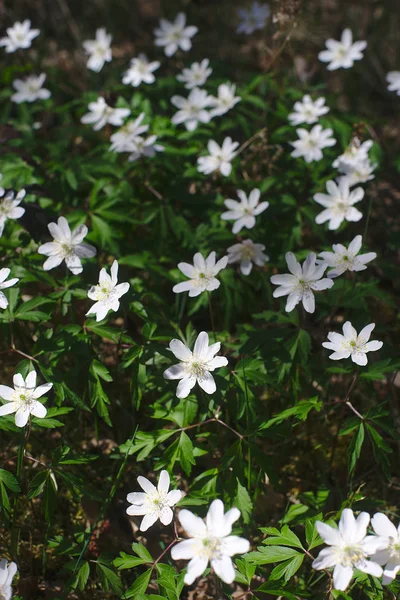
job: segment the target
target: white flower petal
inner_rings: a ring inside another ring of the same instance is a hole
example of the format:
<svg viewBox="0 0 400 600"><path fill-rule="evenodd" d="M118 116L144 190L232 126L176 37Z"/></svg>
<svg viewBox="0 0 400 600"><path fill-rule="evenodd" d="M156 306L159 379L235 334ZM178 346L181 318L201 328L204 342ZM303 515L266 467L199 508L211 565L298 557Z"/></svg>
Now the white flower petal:
<svg viewBox="0 0 400 600"><path fill-rule="evenodd" d="M207 531L206 525L203 520L199 517L195 515L190 511L186 509L182 509L179 513L178 518L183 528L190 537L203 537L206 535Z"/></svg>
<svg viewBox="0 0 400 600"><path fill-rule="evenodd" d="M170 477L168 471L164 470L162 470L160 474L160 475L157 487L158 492L162 493L167 494L169 489L170 483Z"/></svg>

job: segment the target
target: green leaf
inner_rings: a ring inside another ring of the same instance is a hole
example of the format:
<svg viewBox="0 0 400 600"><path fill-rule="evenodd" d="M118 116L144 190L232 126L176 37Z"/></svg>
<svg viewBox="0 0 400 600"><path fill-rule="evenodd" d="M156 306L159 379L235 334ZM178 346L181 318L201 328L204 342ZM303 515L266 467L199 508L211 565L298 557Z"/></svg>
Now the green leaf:
<svg viewBox="0 0 400 600"><path fill-rule="evenodd" d="M146 559L136 556L130 555L124 552L120 552L120 556L116 558L113 562L114 566L118 568L119 570L130 569L153 561L150 555L150 560Z"/></svg>
<svg viewBox="0 0 400 600"><path fill-rule="evenodd" d="M107 382L111 382L112 378L107 368L99 361L95 359L95 360L92 361L91 366L90 368L93 373L96 374L102 379Z"/></svg>
<svg viewBox="0 0 400 600"><path fill-rule="evenodd" d="M4 483L4 484L10 491L15 492L21 492L20 487L18 481L15 476L11 473L3 469L0 469L0 481Z"/></svg>
<svg viewBox="0 0 400 600"><path fill-rule="evenodd" d="M312 549L323 543L321 539L315 526L315 520L322 520L322 514L319 514L311 519L307 520L305 524L305 531L306 539L308 546L308 550Z"/></svg>
<svg viewBox="0 0 400 600"><path fill-rule="evenodd" d="M28 495L28 499L32 499L38 496L43 490L47 480L49 471L44 469L43 471L39 471L31 481L29 486Z"/></svg>
<svg viewBox="0 0 400 600"><path fill-rule="evenodd" d="M289 508L280 522L283 524L285 524L298 519L298 517L309 511L309 507L303 504L299 503L297 504L292 504Z"/></svg>
<svg viewBox="0 0 400 600"><path fill-rule="evenodd" d="M10 520L11 514L11 507L6 487L2 481L0 481L0 511L2 511L6 521L8 522Z"/></svg>
<svg viewBox="0 0 400 600"><path fill-rule="evenodd" d="M116 594L120 596L122 593L122 586L117 574L107 565L106 565L99 560L96 564L96 571L98 575L103 587L106 591L110 589Z"/></svg>
<svg viewBox="0 0 400 600"><path fill-rule="evenodd" d="M348 449L349 463L349 470L350 474L353 471L360 456L365 434L364 424L360 422L357 433L352 439Z"/></svg>
<svg viewBox="0 0 400 600"><path fill-rule="evenodd" d="M263 546L259 546L257 552L251 552L246 555L246 559L251 563L261 565L268 564L272 564L278 562L286 561L295 557L300 553L293 548L291 548L284 546L271 546L267 547Z"/></svg>
<svg viewBox="0 0 400 600"><path fill-rule="evenodd" d="M256 565L248 562L245 555L242 559L236 558L235 562L238 568L239 572L243 575L245 584L250 585L252 579L255 573L256 569Z"/></svg>
<svg viewBox="0 0 400 600"><path fill-rule="evenodd" d="M280 532L274 528L261 528L261 532L272 535L263 540L263 544L268 545L285 545L297 548L303 548L302 544L300 540L297 535L293 533L287 525L284 525Z"/></svg>
<svg viewBox="0 0 400 600"><path fill-rule="evenodd" d="M47 479L44 487L43 502L45 519L48 524L50 524L52 515L56 506L56 497L57 491L55 477L53 473L49 470Z"/></svg>
<svg viewBox="0 0 400 600"><path fill-rule="evenodd" d="M139 543L133 543L132 546L132 551L136 554L141 558L147 562L153 563L153 558L152 556L145 546Z"/></svg>
<svg viewBox="0 0 400 600"><path fill-rule="evenodd" d="M133 585L122 595L122 599L137 598L137 594L145 593L149 585L152 572L152 569L148 569L136 579Z"/></svg>
<svg viewBox="0 0 400 600"><path fill-rule="evenodd" d="M290 408L286 409L281 412L276 416L261 425L257 430L260 431L267 429L274 425L279 424L288 419L294 417L300 421L305 421L307 418L310 411L313 410L320 411L322 407L322 402L318 400L318 397L314 397L307 400L303 400L298 403L294 406Z"/></svg>
<svg viewBox="0 0 400 600"><path fill-rule="evenodd" d="M89 562L85 561L83 561L80 567L74 584L73 587L77 587L78 589L82 591L85 589L90 573L90 566Z"/></svg>
<svg viewBox="0 0 400 600"><path fill-rule="evenodd" d="M250 522L250 520L253 508L253 504L251 500L250 496L246 488L242 486L238 478L236 478L237 485L237 489L235 499L235 504L237 508L241 511L243 519L246 524Z"/></svg>
<svg viewBox="0 0 400 600"><path fill-rule="evenodd" d="M271 580L278 580L283 577L286 583L294 575L301 566L304 560L305 555L298 553L290 560L286 561L275 567L272 571L269 576Z"/></svg>
<svg viewBox="0 0 400 600"><path fill-rule="evenodd" d="M186 433L182 431L179 439L178 452L178 456L183 469L188 476L191 474L192 467L195 463L193 452L193 445L190 439Z"/></svg>

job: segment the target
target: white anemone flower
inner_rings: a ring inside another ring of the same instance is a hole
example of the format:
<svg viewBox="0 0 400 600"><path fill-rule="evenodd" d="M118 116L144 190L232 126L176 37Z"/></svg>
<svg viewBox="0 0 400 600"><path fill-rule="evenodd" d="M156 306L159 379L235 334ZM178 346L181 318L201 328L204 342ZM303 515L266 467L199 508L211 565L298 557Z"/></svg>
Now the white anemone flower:
<svg viewBox="0 0 400 600"><path fill-rule="evenodd" d="M10 268L2 268L0 271L0 309L6 309L9 303L5 295L1 290L6 289L15 285L19 280L19 278L13 278L7 281L6 281L10 273Z"/></svg>
<svg viewBox="0 0 400 600"><path fill-rule="evenodd" d="M33 102L37 100L45 100L50 98L51 94L49 90L42 87L46 79L46 75L43 73L37 76L31 75L24 79L15 79L12 84L16 91L11 97L11 100L16 103L29 102Z"/></svg>
<svg viewBox="0 0 400 600"><path fill-rule="evenodd" d="M211 109L210 113L211 117L219 116L223 115L233 108L237 103L241 101L241 96L235 96L236 90L236 85L234 84L227 83L219 85L218 89L218 93L217 97L211 97Z"/></svg>
<svg viewBox="0 0 400 600"><path fill-rule="evenodd" d="M4 229L5 224L8 219L14 220L22 217L25 212L24 208L19 206L26 194L25 189L21 190L16 194L12 191L5 193L4 189L0 187L0 237L2 236Z"/></svg>
<svg viewBox="0 0 400 600"><path fill-rule="evenodd" d="M400 525L396 528L394 524L389 520L387 516L381 513L376 513L371 520L371 525L376 535L379 536L384 544L384 548L378 551L371 557L373 561L384 567L382 582L385 585L392 583L400 569Z"/></svg>
<svg viewBox="0 0 400 600"><path fill-rule="evenodd" d="M173 353L181 362L165 370L163 375L165 379L172 380L181 380L177 386L176 395L179 398L186 398L196 383L208 394L213 394L216 390L215 380L211 374L215 369L225 366L229 363L226 358L222 356L215 356L220 350L221 343L217 342L209 345L209 337L207 333L203 331L197 337L194 347L193 352L180 340L174 339L169 343L169 348Z"/></svg>
<svg viewBox="0 0 400 600"><path fill-rule="evenodd" d="M17 22L11 27L6 29L7 36L0 38L0 47L4 45L6 53L12 53L19 49L26 49L30 47L33 39L37 37L40 33L40 29L31 29L31 21L27 19L22 22Z"/></svg>
<svg viewBox="0 0 400 600"><path fill-rule="evenodd" d="M127 495L127 500L131 505L126 510L127 514L131 516L144 516L140 525L140 531L147 531L158 519L164 525L168 525L172 522L173 516L173 512L171 508L180 501L183 495L181 491L177 490L173 490L169 491L170 481L170 476L166 470L161 470L157 488L146 478L141 476L137 478L138 483L144 492L132 492Z"/></svg>
<svg viewBox="0 0 400 600"><path fill-rule="evenodd" d="M89 56L87 64L87 68L95 72L100 72L106 62L111 62L112 58L112 52L111 47L112 35L108 34L104 28L100 28L96 30L95 40L88 40L83 42L83 46L85 51Z"/></svg>
<svg viewBox="0 0 400 600"><path fill-rule="evenodd" d="M318 556L312 563L313 569L320 570L334 567L333 576L333 588L342 591L346 590L353 576L354 568L379 578L382 574L382 567L368 558L383 546L382 541L376 536L367 536L367 529L371 516L365 512L361 512L356 519L351 509L346 508L342 512L338 529L332 527L320 521L316 521L316 528L320 536L329 547L321 550Z"/></svg>
<svg viewBox="0 0 400 600"><path fill-rule="evenodd" d="M333 252L324 251L318 254L325 266L332 269L326 273L329 278L335 278L347 271L361 271L367 268L366 264L375 259L377 255L375 252L371 252L364 254L358 254L362 245L362 235L357 235L351 242L347 248L341 244L335 244L332 246Z"/></svg>
<svg viewBox="0 0 400 600"><path fill-rule="evenodd" d="M104 127L107 123L116 126L121 126L125 117L126 117L130 114L130 110L125 108L114 108L108 105L103 97L99 97L95 102L90 102L88 105L89 112L83 115L81 119L81 123L86 124L93 124L93 129L97 131Z"/></svg>
<svg viewBox="0 0 400 600"><path fill-rule="evenodd" d="M275 298L284 296L288 296L285 310L290 313L300 301L301 301L305 310L310 313L314 313L315 309L315 300L313 291L319 291L331 288L334 284L333 279L323 278L324 273L326 269L326 265L316 265L316 253L310 253L307 257L302 267L292 252L288 252L285 256L290 274L278 275L273 275L270 279L271 283L280 286L272 292Z"/></svg>
<svg viewBox="0 0 400 600"><path fill-rule="evenodd" d="M223 202L229 210L221 214L221 219L226 220L234 220L232 231L235 235L240 232L242 228L252 229L256 223L256 217L266 210L269 206L269 202L265 201L260 203L259 201L261 193L259 189L255 188L250 193L248 197L243 190L237 190L237 194L241 202L231 199L227 199Z"/></svg>
<svg viewBox="0 0 400 600"><path fill-rule="evenodd" d="M134 138L132 146L133 146L132 151L128 158L129 162L134 162L140 158L153 158L156 154L156 153L164 151L164 146L156 143L157 139L158 139L156 135L152 135L147 138L144 138L139 136Z"/></svg>
<svg viewBox="0 0 400 600"><path fill-rule="evenodd" d="M4 558L0 560L0 600L11 600L13 595L12 588L12 581L14 577L17 572L17 566L15 562L11 562L8 564L7 560Z"/></svg>
<svg viewBox="0 0 400 600"><path fill-rule="evenodd" d="M239 519L241 514L237 508L233 508L224 513L224 503L218 499L211 503L205 521L188 510L182 509L179 513L178 518L182 526L190 538L180 542L171 548L171 555L174 560L190 560L184 580L187 585L191 585L195 579L203 574L209 563L218 577L227 584L231 584L235 578L235 571L231 557L238 554L246 554L250 548L250 542L244 538L235 535L231 535L233 523Z"/></svg>
<svg viewBox="0 0 400 600"><path fill-rule="evenodd" d="M359 186L350 192L349 183L346 177L341 177L338 183L331 181L327 182L326 187L328 194L318 193L314 195L314 201L326 208L316 216L315 221L318 224L322 224L329 220L328 226L329 230L335 230L339 228L343 221L356 222L362 218L362 214L354 205L362 200L364 196L364 190Z"/></svg>
<svg viewBox="0 0 400 600"><path fill-rule="evenodd" d="M352 361L360 366L364 366L368 363L367 354L369 352L378 350L383 346L383 342L375 340L369 341L372 332L375 327L375 322L364 327L359 333L359 335L349 320L343 324L343 335L335 332L328 332L328 342L324 342L322 346L334 352L328 357L333 360L341 360L351 357Z"/></svg>
<svg viewBox="0 0 400 600"><path fill-rule="evenodd" d="M198 170L200 173L209 174L215 171L219 171L222 175L227 177L231 174L232 168L231 162L236 157L237 153L236 151L239 146L239 142L233 142L230 137L226 137L223 142L222 146L220 146L213 140L209 140L207 147L209 152L209 156L202 156L197 159L198 166Z"/></svg>
<svg viewBox="0 0 400 600"><path fill-rule="evenodd" d="M329 112L329 107L325 106L325 98L321 97L313 101L309 94L303 96L302 100L295 102L292 113L290 113L288 117L290 124L296 126L302 124L302 123L311 124L318 122L319 117Z"/></svg>
<svg viewBox="0 0 400 600"><path fill-rule="evenodd" d="M271 12L268 4L262 4L257 1L254 1L249 9L246 8L238 9L237 12L240 22L237 28L237 33L243 33L249 35L253 34L256 31L264 28Z"/></svg>
<svg viewBox="0 0 400 600"><path fill-rule="evenodd" d="M69 225L65 217L59 217L57 223L52 222L47 225L50 233L55 241L43 244L38 249L38 253L49 257L42 266L45 271L50 270L58 266L65 260L66 266L72 273L76 275L81 273L83 269L81 262L81 258L93 258L96 254L96 248L89 244L82 242L88 232L88 228L84 225L80 225L71 232Z"/></svg>
<svg viewBox="0 0 400 600"><path fill-rule="evenodd" d="M329 63L327 67L328 70L336 70L340 68L348 69L352 67L355 61L363 59L363 51L367 46L367 41L358 41L353 43L353 38L352 31L347 28L343 31L340 42L329 38L325 43L327 49L319 53L318 57L321 62Z"/></svg>
<svg viewBox="0 0 400 600"><path fill-rule="evenodd" d="M194 26L186 26L186 15L181 12L176 16L175 21L171 22L165 19L161 19L158 28L153 31L156 37L155 41L155 45L163 47L165 54L169 57L176 53L178 49L185 51L189 51L192 46L191 38L198 32L198 28Z"/></svg>
<svg viewBox="0 0 400 600"><path fill-rule="evenodd" d="M206 291L212 291L218 289L220 285L220 281L216 277L220 271L226 268L229 258L225 256L216 262L216 254L213 250L205 260L201 253L196 253L193 258L193 265L184 262L178 263L178 269L190 280L176 284L173 288L173 293L179 293L188 291L190 297L195 297Z"/></svg>
<svg viewBox="0 0 400 600"><path fill-rule="evenodd" d="M359 164L368 159L368 154L373 144L373 140L368 140L361 142L358 137L354 136L345 151L339 156L335 160L332 164L332 166L342 172L344 168L355 167Z"/></svg>
<svg viewBox="0 0 400 600"><path fill-rule="evenodd" d="M212 68L209 68L209 59L205 58L200 62L195 62L188 68L184 68L181 73L176 76L177 80L184 83L186 89L192 89L204 85L212 72Z"/></svg>
<svg viewBox="0 0 400 600"><path fill-rule="evenodd" d="M145 117L145 113L142 113L134 120L127 121L118 131L111 135L110 140L112 143L109 150L119 153L124 152L133 152L136 147L136 141L142 133L146 132L149 128L149 125L142 125L142 122Z"/></svg>
<svg viewBox="0 0 400 600"><path fill-rule="evenodd" d="M36 387L37 374L34 369L27 375L26 380L18 373L14 375L13 379L14 389L4 385L0 385L0 397L7 401L0 408L0 416L15 413L15 423L17 427L24 427L27 423L30 415L40 418L44 418L47 413L47 409L38 399L49 391L54 384L48 383Z"/></svg>
<svg viewBox="0 0 400 600"><path fill-rule="evenodd" d="M312 128L310 132L302 128L296 130L299 139L290 143L294 148L290 155L294 157L303 157L307 163L321 160L323 156L322 150L327 147L330 147L336 144L336 140L332 137L333 131L331 128L323 129L321 125L317 124Z"/></svg>
<svg viewBox="0 0 400 600"><path fill-rule="evenodd" d="M353 165L350 165L343 163L340 165L339 170L346 178L350 187L352 187L361 183L365 183L375 178L374 172L377 166L376 162L372 164L368 158L364 160L359 162Z"/></svg>
<svg viewBox="0 0 400 600"><path fill-rule="evenodd" d="M254 264L260 267L264 266L265 262L269 260L269 257L262 252L266 249L264 245L255 243L252 240L248 239L233 245L227 249L228 257L228 264L240 263L240 270L242 274L246 276L250 274Z"/></svg>
<svg viewBox="0 0 400 600"><path fill-rule="evenodd" d="M171 102L178 110L172 118L172 123L177 124L184 123L188 131L192 131L196 129L199 123L208 123L211 118L210 114L206 109L210 106L212 98L208 95L206 91L199 88L193 88L187 98L175 95L171 98Z"/></svg>
<svg viewBox="0 0 400 600"><path fill-rule="evenodd" d="M92 314L96 315L96 321L100 321L105 318L109 310L118 311L120 303L119 300L122 296L128 292L130 285L129 283L125 282L118 284L118 263L115 259L111 267L111 277L107 272L105 268L102 268L99 275L99 284L91 287L88 293L88 297L96 302L95 303L86 314L87 316Z"/></svg>
<svg viewBox="0 0 400 600"><path fill-rule="evenodd" d="M145 54L141 53L138 57L134 58L130 61L130 66L123 76L122 82L127 85L132 85L133 87L137 87L142 83L151 84L155 82L155 77L153 73L160 67L160 61L149 61Z"/></svg>
<svg viewBox="0 0 400 600"><path fill-rule="evenodd" d="M400 97L400 71L392 71L387 74L386 79L389 85L388 86L388 90L391 91L396 92Z"/></svg>

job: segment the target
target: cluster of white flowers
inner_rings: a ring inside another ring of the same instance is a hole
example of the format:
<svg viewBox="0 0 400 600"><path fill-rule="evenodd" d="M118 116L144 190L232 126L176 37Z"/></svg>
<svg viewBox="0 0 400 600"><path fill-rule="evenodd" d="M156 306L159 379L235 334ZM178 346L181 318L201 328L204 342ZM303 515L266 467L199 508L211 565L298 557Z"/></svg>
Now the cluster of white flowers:
<svg viewBox="0 0 400 600"><path fill-rule="evenodd" d="M370 139L362 143L360 141L357 137L354 137L342 155L341 155L333 162L332 166L338 169L339 173L345 176L349 186L353 186L359 183L364 183L374 178L373 173L376 167L376 163L371 163L368 153L374 143Z"/></svg>
<svg viewBox="0 0 400 600"><path fill-rule="evenodd" d="M355 569L377 577L382 577L382 583L387 586L393 581L400 568L400 524L397 529L384 513L375 513L372 520L367 512L361 512L356 519L353 511L347 507L341 513L338 529L320 521L316 521L316 528L319 534L328 547L321 550L317 558L313 561L312 565L317 571L333 567L333 586L336 590L345 591L349 585ZM370 523L374 534L367 536L367 530Z"/></svg>
<svg viewBox="0 0 400 600"><path fill-rule="evenodd" d="M390 583L400 568L400 531L380 512L370 521L375 535L366 535L371 516L363 512L355 519L353 511L344 509L337 529L318 521L315 527L329 547L322 550L312 564L316 570L334 567L333 578L334 588L343 591L349 586L355 568L383 579L384 584ZM235 572L231 557L248 552L250 541L232 534L232 525L240 518L240 511L234 507L225 513L222 501L218 499L211 503L205 521L186 509L179 510L178 519L189 538L172 545L171 555L174 560L189 560L184 581L189 585L206 570L209 562L217 576L228 584L234 582ZM362 271L377 256L373 251L361 255L362 237L358 234L348 245L334 244L331 252L309 253L301 265L291 251L285 255L289 273L272 275L270 282L278 286L273 293L274 298L287 296L285 311L290 312L301 302L307 313L315 312L315 293L332 288L335 279L345 273ZM354 206L364 198L364 188L354 186L373 179L376 166L369 158L372 140L362 142L355 136L347 148L331 165L341 174L337 181L329 180L326 184L327 194L316 193L313 200L325 208L315 219L317 224L328 223L328 230L336 230L345 222L358 222L364 215ZM183 124L190 132L231 110L242 98L236 95L236 85L228 82L219 85L217 96L212 96L203 88L214 70L206 58L183 69L175 78L189 91L187 97L175 95L169 100L177 110L171 120L174 125ZM151 157L164 150L154 135L143 137L149 128L143 112L130 121L131 108L112 106L100 95L96 101L90 102L80 121L98 131L109 125L121 128L110 136L110 151L129 154L128 160L134 161L141 157ZM250 275L254 265L262 268L268 259L264 245L240 238L218 262L214 250L205 258L199 251L193 256L193 264L182 262L176 266L189 280L175 284L173 293L187 292L190 298L220 288L219 273L229 265L238 263L243 276ZM197 383L206 394L213 395L217 388L213 372L228 365L227 357L219 355L221 342L210 343L208 332L200 331L192 349L179 339L171 339L169 349L180 362L164 370L164 379L179 380L176 391L177 398L187 398ZM324 97L313 99L307 93L294 106L288 117L291 126L313 125L312 129L298 128L291 156L304 158L307 163L322 160L324 149L336 145L332 128L324 128L318 121L330 112ZM49 223L48 228L53 240L39 246L38 253L48 257L42 266L46 272L64 263L74 276L83 272L82 260L96 257L96 248L83 241L89 232L85 224L80 224L72 231L65 217L60 216L56 222ZM143 516L139 529L144 532L159 520L165 526L173 521L173 508L184 496L180 490L170 490L170 475L163 469L156 488L148 479L140 476L137 480L143 491L128 494L128 515ZM24 378L20 372L13 376L14 388L0 384L0 416L15 414L15 426L24 428L32 417L45 418L48 410L39 399L52 389L52 382L37 386L37 373L32 369ZM349 320L343 323L343 334L330 331L322 346L334 352L328 358L340 360L349 358L360 367L367 364L367 353L380 350L383 342L369 339L376 324L369 323L358 333ZM129 282L118 283L118 260L113 260L109 273L104 267L100 270L98 284L90 287L87 295L94 303L86 313L101 322L110 311L118 312L121 298L130 288ZM232 234L255 228L257 218L269 207L269 201L260 202L261 191L256 188L247 193L237 189L238 200L228 198L223 201L228 210L220 215L223 221L233 221ZM187 24L186 14L180 12L172 22L162 18L154 33L156 47L162 47L167 57L190 50L198 28ZM339 41L326 39L326 49L317 55L330 71L350 68L361 58L368 43L364 41L353 42L352 32L345 28ZM197 159L198 171L206 175L216 172L227 178L232 172L232 162L238 154L239 143L226 136L221 146L214 140L208 140L208 154ZM83 48L87 56L87 68L98 74L112 58L112 35L101 27L96 31L94 40L84 41ZM129 66L122 76L122 83L133 87L154 84L161 62L140 54L130 60ZM46 73L13 80L11 100L16 103L48 99L52 95L44 86ZM29 48L40 32L26 20L10 27L0 43L7 53ZM270 14L269 6L255 1L250 7L239 10L238 33L250 34L265 27ZM26 210L20 206L26 190L17 193L0 188L0 238L7 220L20 219ZM17 569L15 563L0 560L0 598L11 600L11 583ZM9 301L1 290L15 285L19 278L8 279L11 270L3 267L0 271L0 308L6 309ZM400 95L400 72L394 71L387 74L388 89Z"/></svg>
<svg viewBox="0 0 400 600"><path fill-rule="evenodd" d="M180 96L173 96L171 99L172 104L179 110L173 117L171 121L175 124L179 124L184 123L188 131L192 131L197 128L199 122L204 123L208 123L213 117L223 115L231 109L240 101L240 97L235 96L236 90L236 85L227 83L221 84L218 88L218 97L208 95L206 91L197 87L190 86L191 90L187 98Z"/></svg>
<svg viewBox="0 0 400 600"><path fill-rule="evenodd" d="M158 152L162 152L165 148L157 142L157 136L151 135L146 138L141 135L149 130L149 125L143 125L142 123L145 117L145 113L141 113L135 120L128 121L115 133L111 135L110 139L111 143L110 150L118 153L127 152L129 153L128 161L133 162L142 157L152 157Z"/></svg>
<svg viewBox="0 0 400 600"><path fill-rule="evenodd" d="M18 219L24 215L25 211L24 207L19 206L26 194L24 189L20 190L17 194L11 190L7 192L4 188L0 186L0 238L3 234L5 224L8 219L13 220ZM0 309L6 309L9 304L8 300L4 293L1 290L9 288L15 285L20 280L17 278L8 279L11 272L9 268L0 268ZM0 182L3 176L0 173Z"/></svg>
<svg viewBox="0 0 400 600"><path fill-rule="evenodd" d="M233 508L224 513L224 503L218 499L212 502L208 510L205 521L188 510L182 508L178 515L178 519L189 538L179 542L172 547L171 555L174 560L189 560L184 580L187 585L191 585L195 580L203 574L209 563L218 577L224 582L230 584L235 580L235 571L231 557L237 554L246 554L250 548L249 540L231 534L233 523L239 519L241 514L237 508ZM143 516L139 529L144 532L159 520L165 526L171 524L173 517L173 507L182 499L183 493L178 490L169 491L170 483L170 477L167 471L163 470L160 475L157 487L146 478L139 475L137 481L144 492L132 492L127 495L127 501L131 504L126 511L129 516ZM178 352L182 352L187 349L182 345ZM179 344L178 340L173 340Z"/></svg>

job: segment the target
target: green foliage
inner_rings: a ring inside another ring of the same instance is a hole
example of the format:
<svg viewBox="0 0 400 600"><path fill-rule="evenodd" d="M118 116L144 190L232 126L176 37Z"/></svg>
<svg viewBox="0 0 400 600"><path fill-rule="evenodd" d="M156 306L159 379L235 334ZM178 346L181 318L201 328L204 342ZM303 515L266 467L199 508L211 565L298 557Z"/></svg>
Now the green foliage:
<svg viewBox="0 0 400 600"><path fill-rule="evenodd" d="M3 291L9 305L0 311L2 385L12 386L12 376L37 371L38 384L53 383L52 389L38 399L48 409L45 418L31 416L25 429L16 427L14 414L1 416L0 520L0 555L17 561L21 583L14 586L21 599L28 580L33 597L121 598L139 600L177 600L200 596L232 599L247 594L256 600L272 597L295 599L386 600L400 596L400 582L383 587L381 581L357 571L347 592L330 590L330 578L310 565L323 545L315 521L336 523L343 509L386 513L398 524L398 458L400 419L398 404L398 216L396 183L400 169L397 127L388 123L399 107L382 86L393 50L377 50L395 10L385 2L366 10L365 27L372 32L370 61L331 80L317 64L317 50L332 24L310 27L310 19L325 18L308 3L294 20L285 7L273 7L274 19L259 36L234 37L236 3L164 2L167 18L184 9L200 30L192 51L166 59L147 34L153 30L152 9L119 0L54 8L56 15L43 24L35 50L0 56L0 186L17 191L26 188L22 219L7 219L0 241L2 263L19 282ZM186 536L178 521L142 532L139 517L127 517L127 493L140 490L137 477L148 477L155 485L162 469L169 471L172 488L184 493L174 512L184 508L203 518L211 502L218 498L241 513L231 533L250 540L251 552L235 558L235 582L231 585L218 581L212 569L189 592L184 583L186 561L172 561L169 547ZM305 313L300 304L288 314L284 298L274 298L270 276L287 272L285 253L291 251L302 262L310 252L330 251L334 243L347 245L358 234L363 236L363 251L378 253L364 271L341 274L330 290L316 292L316 312ZM339 175L331 164L356 136L375 140L369 156L377 164L375 181L363 182L362 221L344 222L336 232L314 221L320 209L312 197ZM220 83L234 82L240 102L227 113L191 130L172 123L171 97L190 93L175 78L181 69L208 55L214 71L203 88L216 97ZM171 292L174 285L186 279L176 265L193 262L194 253L226 255L229 247L246 239L264 245L268 260L245 277L236 263L219 272L220 287L195 298ZM89 104L102 95L111 106L130 108L132 120L144 112L144 122L165 151L131 162L127 155L110 151L111 124L98 131L80 121ZM213 371L217 390L209 396L197 384L186 398L176 397L176 381L166 380L162 373L178 361L167 346L172 339L182 340L191 350L200 331L206 331L229 364ZM332 129L337 145L324 149L323 159L310 163L290 156L297 129L287 122L293 105L306 94L325 97L330 110L319 122ZM86 241L96 247L97 258L82 260L83 272L75 276L63 265L45 272L39 246L51 240L47 225L64 215L71 227L88 226ZM384 342L382 349L368 355L368 365L360 367L348 360L332 361L322 343L349 319L357 330L376 322L375 337ZM130 282L119 308L100 321L86 314L93 303L86 294L98 281L100 268L109 268L115 259L119 264L119 282ZM252 228L232 234L232 222L221 220L225 200L258 187L269 206ZM95 22L113 32L113 61L99 73L86 72L78 51L82 40L92 37ZM227 135L240 144L229 176L200 174L196 164L211 139L221 143ZM120 83L132 52L143 51L162 63L154 84L133 88ZM51 99L19 104L11 101L14 79L45 71ZM355 28L357 18L354 6L345 16ZM60 39L51 32L53 20L60 29ZM310 62L303 72L300 54ZM314 31L310 44L303 31Z"/></svg>

